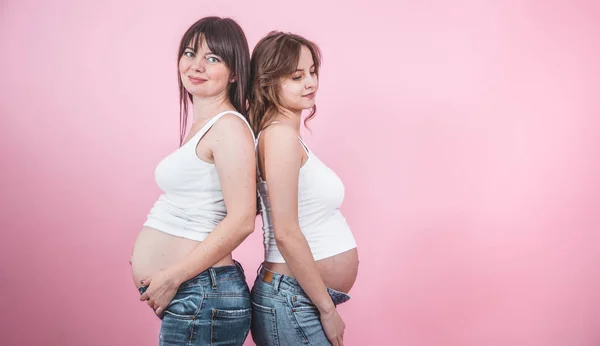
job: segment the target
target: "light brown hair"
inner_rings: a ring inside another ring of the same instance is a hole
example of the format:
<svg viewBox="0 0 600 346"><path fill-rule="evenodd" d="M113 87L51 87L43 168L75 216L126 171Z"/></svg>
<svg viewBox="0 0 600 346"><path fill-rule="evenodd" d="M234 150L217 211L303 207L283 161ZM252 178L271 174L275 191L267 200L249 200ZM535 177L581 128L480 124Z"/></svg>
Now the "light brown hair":
<svg viewBox="0 0 600 346"><path fill-rule="evenodd" d="M319 69L321 62L321 53L317 45L301 36L295 34L272 31L267 36L260 40L253 50L250 67L249 114L250 123L256 134L273 118L282 107L278 96L281 78L291 76L297 69L302 45L310 50L314 63L315 72L318 78ZM313 118L316 113L316 104L304 122L305 126L307 121Z"/></svg>

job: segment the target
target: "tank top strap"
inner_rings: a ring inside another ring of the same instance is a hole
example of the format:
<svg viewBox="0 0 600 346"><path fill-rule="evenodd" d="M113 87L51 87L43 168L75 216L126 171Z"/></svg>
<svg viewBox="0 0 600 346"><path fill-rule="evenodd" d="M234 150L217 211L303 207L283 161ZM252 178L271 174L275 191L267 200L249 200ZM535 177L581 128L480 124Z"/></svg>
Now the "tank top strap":
<svg viewBox="0 0 600 346"><path fill-rule="evenodd" d="M258 145L261 133L268 127L274 124L280 123L280 121L273 121L265 126L257 135L255 140L256 164L256 168L258 181L263 181L260 171L259 165L258 150L257 152L258 146Z"/></svg>
<svg viewBox="0 0 600 346"><path fill-rule="evenodd" d="M280 123L280 121L274 121L268 124L260 131L259 132L256 137L255 142L255 148L257 147L259 138L260 138L260 134L268 127L274 124Z"/></svg>
<svg viewBox="0 0 600 346"><path fill-rule="evenodd" d="M243 115L236 111L231 110L227 110L218 114L211 119L205 126L202 130L206 133L220 118L227 114L233 114L242 119L250 131L250 132L252 136L253 140L255 140L254 131L253 131L251 126L248 121Z"/></svg>
<svg viewBox="0 0 600 346"><path fill-rule="evenodd" d="M310 151L300 136L298 136L298 139L304 150L305 150L306 154L310 156Z"/></svg>
<svg viewBox="0 0 600 346"><path fill-rule="evenodd" d="M236 111L230 110L226 110L216 115L207 122L189 141L184 144L191 142L195 142L195 146L194 147L198 145L198 143L203 137L212 127L220 118L227 114L233 114L242 119L249 129L254 141L255 139L254 133L247 119L243 115Z"/></svg>

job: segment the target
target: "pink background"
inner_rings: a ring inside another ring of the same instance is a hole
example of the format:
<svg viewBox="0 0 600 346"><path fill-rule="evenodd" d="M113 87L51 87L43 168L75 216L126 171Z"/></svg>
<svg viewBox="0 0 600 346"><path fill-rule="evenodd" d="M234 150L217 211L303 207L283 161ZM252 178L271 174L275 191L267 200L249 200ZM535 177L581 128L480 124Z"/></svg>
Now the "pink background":
<svg viewBox="0 0 600 346"><path fill-rule="evenodd" d="M181 34L198 18L213 14L233 17L245 28L251 47L271 29L297 32L319 43L324 54L318 114L306 136L313 150L344 179L347 193L343 209L359 243L362 268L350 302L339 308L347 324L346 345L477 346L600 346L600 100L600 6L592 1L405 1L344 1L342 6L324 1L283 2L275 1L109 1L4 1L0 6L0 112L2 119L0 130L0 345L156 345L159 321L137 297L128 262L133 241L159 192L153 181L154 165L178 144L176 53ZM251 281L262 254L259 228L234 254L242 262Z"/></svg>

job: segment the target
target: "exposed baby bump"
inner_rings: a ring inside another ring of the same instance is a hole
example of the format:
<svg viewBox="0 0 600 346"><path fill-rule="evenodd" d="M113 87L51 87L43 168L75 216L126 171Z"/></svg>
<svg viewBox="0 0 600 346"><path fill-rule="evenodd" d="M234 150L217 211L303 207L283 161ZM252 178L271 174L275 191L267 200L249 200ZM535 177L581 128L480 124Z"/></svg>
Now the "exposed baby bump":
<svg viewBox="0 0 600 346"><path fill-rule="evenodd" d="M139 281L149 276L174 264L180 260L192 250L199 242L171 235L149 227L143 227L136 240L130 260L132 270L132 274L137 285L139 286Z"/></svg>

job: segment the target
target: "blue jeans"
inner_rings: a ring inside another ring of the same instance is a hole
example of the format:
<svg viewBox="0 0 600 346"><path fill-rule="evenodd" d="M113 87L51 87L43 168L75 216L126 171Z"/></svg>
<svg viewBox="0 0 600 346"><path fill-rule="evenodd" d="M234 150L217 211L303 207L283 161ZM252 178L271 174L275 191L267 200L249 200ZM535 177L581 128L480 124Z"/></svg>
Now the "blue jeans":
<svg viewBox="0 0 600 346"><path fill-rule="evenodd" d="M257 346L280 346L310 345L314 346L331 345L326 336L320 321L320 315L318 310L296 280L291 277L272 272L261 266L253 287L251 295L252 305L252 337ZM327 288L335 306L351 299L347 294Z"/></svg>
<svg viewBox="0 0 600 346"><path fill-rule="evenodd" d="M210 268L193 278L183 283L179 288L174 298L166 309L162 321L159 339L159 346L180 346L185 345L190 346L221 345L242 346L249 332L251 320L251 309L250 294L241 265L237 261L236 265ZM146 287L139 288L141 294L145 291Z"/></svg>

